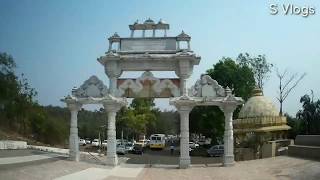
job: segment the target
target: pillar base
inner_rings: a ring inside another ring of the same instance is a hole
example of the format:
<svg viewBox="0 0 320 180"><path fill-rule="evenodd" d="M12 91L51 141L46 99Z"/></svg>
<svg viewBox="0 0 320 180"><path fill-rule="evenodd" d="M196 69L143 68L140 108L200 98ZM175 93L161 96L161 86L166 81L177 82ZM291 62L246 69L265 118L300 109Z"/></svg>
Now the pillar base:
<svg viewBox="0 0 320 180"><path fill-rule="evenodd" d="M69 159L72 161L74 161L79 162L80 158L79 155L69 155Z"/></svg>
<svg viewBox="0 0 320 180"><path fill-rule="evenodd" d="M118 164L118 160L117 156L109 157L107 155L106 164L106 165L111 166L117 166Z"/></svg>
<svg viewBox="0 0 320 180"><path fill-rule="evenodd" d="M229 156L224 156L223 159L223 166L227 167L232 166L234 166L235 162L234 160L234 156L232 155L227 155Z"/></svg>
<svg viewBox="0 0 320 180"><path fill-rule="evenodd" d="M190 157L188 158L180 158L179 164L179 168L181 169L185 169L190 167L191 162Z"/></svg>

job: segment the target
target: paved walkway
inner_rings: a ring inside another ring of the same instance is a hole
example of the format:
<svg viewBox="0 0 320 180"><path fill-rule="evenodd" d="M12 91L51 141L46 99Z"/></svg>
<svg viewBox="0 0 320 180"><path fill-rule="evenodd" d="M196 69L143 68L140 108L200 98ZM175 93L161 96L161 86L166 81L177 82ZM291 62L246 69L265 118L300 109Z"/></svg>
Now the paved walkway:
<svg viewBox="0 0 320 180"><path fill-rule="evenodd" d="M45 155L34 155L24 156L10 157L0 158L0 165L5 165L21 163L31 162L41 160L53 158L58 157L60 157L60 155L51 154L47 154Z"/></svg>
<svg viewBox="0 0 320 180"><path fill-rule="evenodd" d="M77 172L67 175L54 179L57 180L88 180L86 179L95 180L101 180L105 179L109 177L126 178L136 178L141 172L144 168L144 165L124 165L124 164L111 169L95 168L90 168Z"/></svg>
<svg viewBox="0 0 320 180"><path fill-rule="evenodd" d="M272 158L248 161L237 162L235 166L231 167L223 167L219 164L197 164L188 169L177 169L177 167L172 165L154 165L151 167L143 165L122 163L121 165L114 168L95 163L93 159L89 161L90 156L82 157L82 162L75 162L67 160L64 158L51 158L57 156L52 154L28 154L30 155L5 157L0 158L0 179L11 180L42 180L51 179L62 180L66 179L70 180L75 179L79 180L83 179L104 180L136 180L192 180L196 179L207 180L212 180L216 179L221 180L257 180L274 180L278 179L283 180L298 180L302 179L309 180L320 180L320 162L283 156ZM54 160L42 160L46 158Z"/></svg>

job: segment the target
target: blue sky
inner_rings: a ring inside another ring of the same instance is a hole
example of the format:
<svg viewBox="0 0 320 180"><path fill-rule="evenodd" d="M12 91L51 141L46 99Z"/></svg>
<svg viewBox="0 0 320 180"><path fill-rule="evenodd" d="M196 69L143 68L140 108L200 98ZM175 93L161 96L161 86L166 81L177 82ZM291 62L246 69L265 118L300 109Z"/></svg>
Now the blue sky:
<svg viewBox="0 0 320 180"><path fill-rule="evenodd" d="M159 1L136 0L118 1L57 0L53 1L27 0L0 0L0 51L10 53L15 59L18 65L17 72L25 74L31 84L38 92L38 101L43 105L54 105L65 106L58 100L69 93L73 86L78 86L91 75L96 75L107 84L108 80L103 68L96 59L104 54L108 47L107 38L117 31L122 38L131 35L127 26L138 19L142 22L149 17L157 21L161 18L170 24L169 36L176 36L183 30L192 36L191 47L202 59L200 65L194 68L194 73L188 82L189 86L203 73L223 56L228 56L234 58L241 52L247 52L252 55L265 54L269 62L274 64L281 70L287 69L293 73L308 73L305 78L288 98L284 105L284 111L294 115L301 106L299 102L300 97L313 89L316 97L320 99L320 73L319 69L320 65L320 33L320 0L283 0L273 1L263 0L215 1L211 0L191 1L175 1L171 0ZM281 5L309 6L315 8L316 14L306 18L294 15L270 15L269 7L271 3ZM278 105L276 100L278 81L273 71L265 87L265 94ZM172 109L165 99L157 103L163 109ZM138 74L124 73L123 78L131 75L138 76ZM161 73L160 76L173 75L173 73Z"/></svg>

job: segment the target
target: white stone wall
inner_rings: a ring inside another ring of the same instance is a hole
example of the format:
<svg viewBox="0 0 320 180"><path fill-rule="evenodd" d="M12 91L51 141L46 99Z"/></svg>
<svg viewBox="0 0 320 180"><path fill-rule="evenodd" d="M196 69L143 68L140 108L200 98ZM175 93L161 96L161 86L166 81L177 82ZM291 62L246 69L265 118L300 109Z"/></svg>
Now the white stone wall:
<svg viewBox="0 0 320 180"><path fill-rule="evenodd" d="M23 141L19 141L3 140L5 141L0 141L0 149L27 149L27 142Z"/></svg>

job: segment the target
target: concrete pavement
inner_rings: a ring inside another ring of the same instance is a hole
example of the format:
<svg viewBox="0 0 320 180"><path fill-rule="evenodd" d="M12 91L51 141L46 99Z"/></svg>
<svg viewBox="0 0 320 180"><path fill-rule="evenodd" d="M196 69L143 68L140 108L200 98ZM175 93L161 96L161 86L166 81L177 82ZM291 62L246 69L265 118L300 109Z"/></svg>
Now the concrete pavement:
<svg viewBox="0 0 320 180"><path fill-rule="evenodd" d="M235 166L231 167L221 167L221 163L215 164L194 164L190 169L178 169L173 165L154 165L150 166L142 164L128 164L124 163L114 168L97 164L94 160L87 156L82 156L80 162L76 162L70 161L65 158L57 158L53 161L46 161L40 160L44 156L51 157L46 154L31 155L34 159L33 163L21 163L22 165L15 159L10 160L11 164L0 164L0 179L11 180L17 180L21 179L28 180L35 180L56 179L60 180L67 179L78 179L112 180L116 179L121 180L132 180L136 179L149 180L172 180L176 179L181 180L189 180L199 179L210 180L214 179L225 180L257 180L269 180L278 179L282 180L293 179L320 180L320 162L284 156L280 156L275 158L271 158L247 161L237 162ZM9 162L7 158L11 158L14 156L8 157L0 156L0 162ZM20 156L20 163L21 159L27 160L25 156ZM1 168L9 166L11 168ZM31 154L26 153L28 157Z"/></svg>

